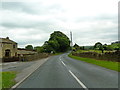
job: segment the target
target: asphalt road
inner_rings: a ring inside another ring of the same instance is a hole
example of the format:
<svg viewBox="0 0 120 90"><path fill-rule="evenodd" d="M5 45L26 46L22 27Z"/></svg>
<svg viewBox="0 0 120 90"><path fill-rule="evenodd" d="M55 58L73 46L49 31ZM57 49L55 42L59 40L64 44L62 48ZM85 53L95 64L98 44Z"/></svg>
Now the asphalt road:
<svg viewBox="0 0 120 90"><path fill-rule="evenodd" d="M88 90L88 88L118 88L118 72L114 71L101 67L91 64L86 63L81 61L75 60L68 57L67 54L63 54L63 55L54 56L52 57L48 60L40 67L31 75L23 82L16 88L85 88L82 90Z"/></svg>
<svg viewBox="0 0 120 90"><path fill-rule="evenodd" d="M2 65L2 69L1 67L0 71L4 72L7 71L18 71L19 72L26 68L31 66L32 65L36 63L35 61L30 61L32 62L15 62L7 63L3 63L6 65Z"/></svg>

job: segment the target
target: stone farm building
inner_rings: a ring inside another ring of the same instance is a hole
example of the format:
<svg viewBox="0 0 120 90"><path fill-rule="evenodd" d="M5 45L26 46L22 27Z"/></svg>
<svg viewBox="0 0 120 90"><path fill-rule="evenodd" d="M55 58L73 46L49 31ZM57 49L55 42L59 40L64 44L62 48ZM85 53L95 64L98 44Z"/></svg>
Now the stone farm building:
<svg viewBox="0 0 120 90"><path fill-rule="evenodd" d="M37 52L33 51L32 51L24 49L18 48L18 44L14 41L9 39L9 37L5 37L7 38L0 38L0 59L5 58L17 57L22 56L35 54Z"/></svg>
<svg viewBox="0 0 120 90"><path fill-rule="evenodd" d="M0 48L1 46L0 54L0 58L7 57L12 57L17 56L17 43L9 39L9 37L5 38L0 38Z"/></svg>

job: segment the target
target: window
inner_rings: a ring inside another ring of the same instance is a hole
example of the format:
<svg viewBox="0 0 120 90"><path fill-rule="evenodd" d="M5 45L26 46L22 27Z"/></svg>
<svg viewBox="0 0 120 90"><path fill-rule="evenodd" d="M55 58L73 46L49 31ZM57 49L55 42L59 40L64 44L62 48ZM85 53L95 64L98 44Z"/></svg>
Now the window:
<svg viewBox="0 0 120 90"><path fill-rule="evenodd" d="M15 45L13 45L13 48L15 48Z"/></svg>

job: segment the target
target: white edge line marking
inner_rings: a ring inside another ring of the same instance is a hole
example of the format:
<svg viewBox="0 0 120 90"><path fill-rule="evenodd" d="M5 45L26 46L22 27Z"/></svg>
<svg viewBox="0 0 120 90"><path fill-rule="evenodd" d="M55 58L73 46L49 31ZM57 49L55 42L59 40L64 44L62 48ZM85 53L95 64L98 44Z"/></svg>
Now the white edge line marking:
<svg viewBox="0 0 120 90"><path fill-rule="evenodd" d="M62 61L61 61L64 66L66 66L64 62Z"/></svg>
<svg viewBox="0 0 120 90"><path fill-rule="evenodd" d="M87 88L76 76L69 70L70 73L77 81L85 90L89 90Z"/></svg>

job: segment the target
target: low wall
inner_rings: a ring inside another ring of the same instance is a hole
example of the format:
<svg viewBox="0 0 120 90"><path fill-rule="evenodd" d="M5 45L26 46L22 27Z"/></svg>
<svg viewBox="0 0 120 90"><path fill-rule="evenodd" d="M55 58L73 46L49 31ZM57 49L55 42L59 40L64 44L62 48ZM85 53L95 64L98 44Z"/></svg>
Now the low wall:
<svg viewBox="0 0 120 90"><path fill-rule="evenodd" d="M101 60L113 61L120 62L120 51L115 51L117 52L107 52L102 54L94 52L84 52L80 53L72 52L72 55L76 56L85 57L96 59Z"/></svg>
<svg viewBox="0 0 120 90"><path fill-rule="evenodd" d="M45 58L51 55L47 53L36 53L38 54L31 55L27 55L21 58L25 59L23 60L26 61L30 61L40 59Z"/></svg>
<svg viewBox="0 0 120 90"><path fill-rule="evenodd" d="M3 57L2 60L2 62L12 62L19 61L20 58L18 57Z"/></svg>
<svg viewBox="0 0 120 90"><path fill-rule="evenodd" d="M23 57L7 57L9 58L6 57L2 58L2 62L8 62L21 61L31 61L39 59L45 58L49 56L50 56L50 54L44 53L37 53L33 55L27 55Z"/></svg>

